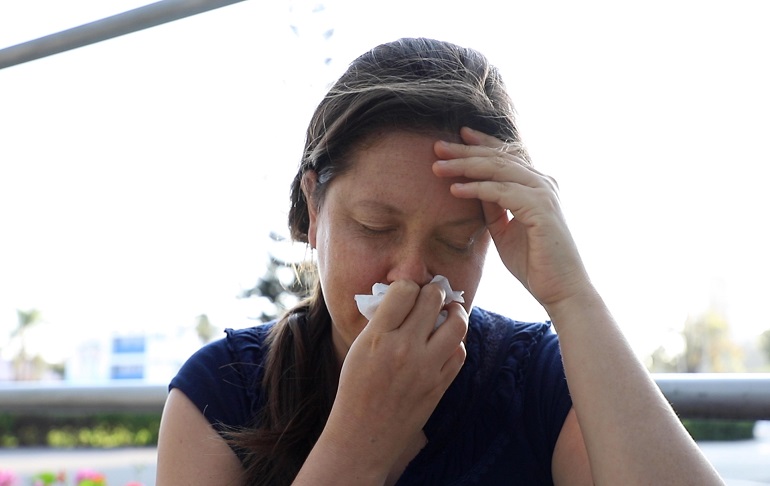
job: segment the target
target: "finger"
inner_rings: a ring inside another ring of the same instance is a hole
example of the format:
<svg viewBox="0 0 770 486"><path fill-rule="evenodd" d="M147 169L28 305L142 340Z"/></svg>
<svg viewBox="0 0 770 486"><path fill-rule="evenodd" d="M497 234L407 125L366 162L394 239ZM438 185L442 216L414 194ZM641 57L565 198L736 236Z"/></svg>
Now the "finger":
<svg viewBox="0 0 770 486"><path fill-rule="evenodd" d="M526 223L535 214L553 214L558 212L560 206L557 193L543 188L534 188L526 187L516 183L491 181L473 181L466 183L457 183L450 185L450 191L455 197L467 199L475 198L487 203L493 203L506 210L510 211L516 219Z"/></svg>
<svg viewBox="0 0 770 486"><path fill-rule="evenodd" d="M532 163L526 150L521 142L507 142L485 133L466 127L462 127L460 131L461 140L468 145L480 145L496 149L496 150L516 156L521 159L524 165L532 168Z"/></svg>
<svg viewBox="0 0 770 486"><path fill-rule="evenodd" d="M429 348L437 348L437 352L441 352L442 349L446 353L451 351L457 343L463 340L468 330L468 314L464 307L458 302L451 302L443 307L447 314L445 321L431 333L429 344Z"/></svg>
<svg viewBox="0 0 770 486"><path fill-rule="evenodd" d="M493 136L480 131L475 130L469 127L461 127L460 134L461 140L468 145L482 145L494 148L504 148L507 144L503 141Z"/></svg>
<svg viewBox="0 0 770 486"><path fill-rule="evenodd" d="M554 178L532 167L528 161L517 155L503 152L489 147L458 144L442 141L435 143L434 151L438 155L447 156L436 161L433 165L433 170L436 175L442 177L464 177L482 179L519 182L532 187L549 187L558 191L558 183Z"/></svg>
<svg viewBox="0 0 770 486"><path fill-rule="evenodd" d="M405 320L410 314L414 306L421 291L420 287L417 283L406 280L399 280L390 285L382 301L374 315L364 330L368 330L382 332L388 332L393 331L401 327Z"/></svg>
<svg viewBox="0 0 770 486"><path fill-rule="evenodd" d="M479 145L469 145L444 141L437 141L434 146L434 151L439 159L462 159L474 157L485 157L496 158L510 162L514 162L525 167L535 173L542 174L532 167L531 163L525 158L524 154L520 153L513 149L501 149Z"/></svg>
<svg viewBox="0 0 770 486"><path fill-rule="evenodd" d="M482 201L482 208L486 225L492 235L496 234L493 230L500 227L504 227L512 220L511 215L506 208L504 208L497 204L488 202Z"/></svg>
<svg viewBox="0 0 770 486"><path fill-rule="evenodd" d="M408 332L421 342L427 341L434 329L438 316L444 305L446 294L443 288L439 285L434 283L423 286L409 315L404 321L401 328Z"/></svg>
<svg viewBox="0 0 770 486"><path fill-rule="evenodd" d="M459 373L463 366L467 355L465 344L461 341L456 347L441 369L440 373L441 379L441 383L445 392Z"/></svg>
<svg viewBox="0 0 770 486"><path fill-rule="evenodd" d="M444 178L461 178L483 180L499 182L511 182L534 188L545 188L558 193L559 183L553 178L519 162L499 156L490 157L473 157L434 161L432 169L436 176Z"/></svg>
<svg viewBox="0 0 770 486"><path fill-rule="evenodd" d="M435 352L437 356L443 357L444 361L441 367L441 374L443 378L449 379L449 383L454 378L464 362L466 356L463 341L467 333L468 327L468 315L463 306L458 303L451 303L444 308L448 314L446 321L431 335L428 348L431 352Z"/></svg>
<svg viewBox="0 0 770 486"><path fill-rule="evenodd" d="M525 159L515 152L508 152L504 149L507 145L492 146L482 145L471 145L464 143L457 143L444 140L439 140L434 145L434 151L439 159L443 159L460 158L476 156L491 156L504 154L521 159L520 162L525 165L529 164ZM501 145L503 143L498 141Z"/></svg>

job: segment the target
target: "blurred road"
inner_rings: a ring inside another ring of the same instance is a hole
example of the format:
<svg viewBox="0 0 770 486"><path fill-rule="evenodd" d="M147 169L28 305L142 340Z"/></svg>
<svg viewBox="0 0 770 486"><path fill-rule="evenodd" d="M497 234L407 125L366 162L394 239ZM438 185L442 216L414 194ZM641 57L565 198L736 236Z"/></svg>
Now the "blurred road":
<svg viewBox="0 0 770 486"><path fill-rule="evenodd" d="M19 476L18 485L23 486L31 484L30 477L42 471L65 471L69 479L68 484L74 484L74 478L78 470L86 468L105 474L108 486L124 486L135 481L145 486L154 486L156 466L156 452L154 448L133 448L102 450L81 449L77 450L42 449L0 449L0 470L12 470ZM770 422L759 422L755 430L755 439L747 441L713 442L705 442L698 444L726 481L729 486L770 486Z"/></svg>
<svg viewBox="0 0 770 486"><path fill-rule="evenodd" d="M722 442L703 442L698 445L730 486L770 485L770 421L757 422L754 432L754 440Z"/></svg>

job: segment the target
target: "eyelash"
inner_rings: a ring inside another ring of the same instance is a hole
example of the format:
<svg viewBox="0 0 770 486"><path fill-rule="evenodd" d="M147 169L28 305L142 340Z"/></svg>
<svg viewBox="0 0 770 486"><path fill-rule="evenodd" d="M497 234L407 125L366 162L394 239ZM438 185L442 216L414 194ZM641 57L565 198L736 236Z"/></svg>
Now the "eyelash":
<svg viewBox="0 0 770 486"><path fill-rule="evenodd" d="M359 223L360 227L363 232L367 234L376 236L377 235L384 235L394 230L391 228L376 228L372 227Z"/></svg>
<svg viewBox="0 0 770 486"><path fill-rule="evenodd" d="M468 244L465 246L458 246L449 242L441 241L446 246L451 250L459 254L463 254L468 253L473 244L473 240L469 240Z"/></svg>
<svg viewBox="0 0 770 486"><path fill-rule="evenodd" d="M474 239L472 238L468 240L466 245L457 245L451 242L444 240L440 240L438 241L454 253L461 254L467 254L473 246ZM365 235L375 237L380 236L384 236L394 231L394 229L389 227L381 228L377 228L366 225L362 223L359 224L360 229Z"/></svg>

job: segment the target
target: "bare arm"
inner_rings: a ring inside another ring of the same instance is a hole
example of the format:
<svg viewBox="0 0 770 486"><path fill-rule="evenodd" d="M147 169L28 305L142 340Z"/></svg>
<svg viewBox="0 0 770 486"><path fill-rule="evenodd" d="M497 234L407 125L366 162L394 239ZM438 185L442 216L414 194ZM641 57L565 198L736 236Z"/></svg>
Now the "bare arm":
<svg viewBox="0 0 770 486"><path fill-rule="evenodd" d="M158 446L158 458L156 482L157 486L170 486L177 485L184 486L243 485L243 471L239 459L192 402L179 389L172 389L166 402L161 422Z"/></svg>
<svg viewBox="0 0 770 486"><path fill-rule="evenodd" d="M581 431L574 408L572 408L567 416L563 425L554 450L552 461L552 473L555 486L590 486L594 484L584 440Z"/></svg>
<svg viewBox="0 0 770 486"><path fill-rule="evenodd" d="M547 310L559 332L566 375L578 421L581 427L596 484L624 484L711 485L724 484L699 450L644 367L636 358L632 350L596 292L589 292L585 295Z"/></svg>
<svg viewBox="0 0 770 486"><path fill-rule="evenodd" d="M588 277L562 213L555 180L537 171L522 157L517 146L509 146L489 135L464 128L460 132L464 144L437 143L434 150L441 161L434 164L434 173L441 177L468 177L473 182L452 185L451 190L456 197L481 199L487 226L502 260L508 269L543 306L551 318L559 334L566 375L579 428L582 432L594 482L603 485L691 484L700 486L724 484L692 440L628 344ZM567 465L560 453L554 460L554 472L561 474ZM565 444L576 430L565 429ZM583 465L575 464L574 468L582 471ZM568 473L566 483L572 484Z"/></svg>

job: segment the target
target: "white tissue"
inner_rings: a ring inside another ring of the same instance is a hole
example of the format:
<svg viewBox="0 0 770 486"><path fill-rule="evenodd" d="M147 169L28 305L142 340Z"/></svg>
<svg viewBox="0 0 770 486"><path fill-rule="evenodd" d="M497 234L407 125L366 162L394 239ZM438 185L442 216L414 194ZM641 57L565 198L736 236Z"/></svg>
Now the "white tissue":
<svg viewBox="0 0 770 486"><path fill-rule="evenodd" d="M372 318L388 289L389 285L381 283L375 283L372 288L372 294L358 294L354 296L356 302L359 310L369 321ZM443 305L447 305L451 302L455 302L464 303L464 298L462 297L463 291L453 291L447 278L438 274L432 279L430 283L437 283L445 290L446 296ZM437 327L445 321L448 314L446 310L442 310L439 315L436 322L435 327Z"/></svg>

